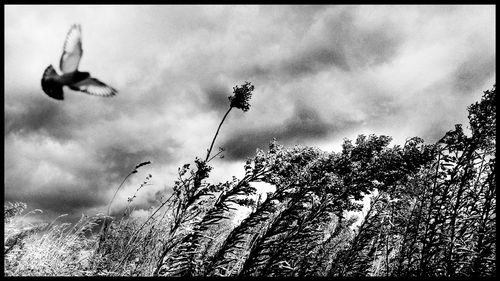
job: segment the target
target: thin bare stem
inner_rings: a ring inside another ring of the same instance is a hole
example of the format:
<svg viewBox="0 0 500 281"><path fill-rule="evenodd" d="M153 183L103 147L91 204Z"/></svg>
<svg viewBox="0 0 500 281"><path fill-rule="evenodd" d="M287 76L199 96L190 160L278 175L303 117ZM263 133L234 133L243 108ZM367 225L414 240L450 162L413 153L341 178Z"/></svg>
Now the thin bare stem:
<svg viewBox="0 0 500 281"><path fill-rule="evenodd" d="M107 216L109 216L110 208L112 202L116 196L119 190L127 179L128 179L128 177L132 175L136 170L134 168L134 171L130 172L124 179L120 185L119 185L114 194L108 205L107 214Z"/></svg>
<svg viewBox="0 0 500 281"><path fill-rule="evenodd" d="M210 146L209 150L207 151L207 155L206 157L205 162L207 162L210 156L214 143L222 125L229 113L232 109L233 107L230 106L228 110L225 114L219 125L215 135Z"/></svg>

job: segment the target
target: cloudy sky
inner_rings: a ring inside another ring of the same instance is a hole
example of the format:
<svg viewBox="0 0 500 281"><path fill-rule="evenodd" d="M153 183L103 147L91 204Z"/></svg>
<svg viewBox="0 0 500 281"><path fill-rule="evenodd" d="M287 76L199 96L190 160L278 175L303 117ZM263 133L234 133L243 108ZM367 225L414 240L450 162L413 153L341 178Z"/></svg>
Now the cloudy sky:
<svg viewBox="0 0 500 281"><path fill-rule="evenodd" d="M467 123L467 105L481 98L482 92L495 84L495 6L5 6L4 187L5 200L25 201L32 208L40 208L49 216L66 213L74 216L103 212L119 183L136 164L149 160L152 164L144 167L128 181L115 200L114 211L123 205L148 174L152 174L151 184L141 190L136 201L139 208L147 208L159 190L167 190L173 184L178 167L204 156L220 120L227 109L232 87L250 81L255 87L249 112L233 110L224 124L216 144L226 149L224 159L214 159L211 181L226 181L233 175L242 176L244 160L253 155L258 147L265 149L274 136L282 144L316 146L328 151L338 151L343 138L353 139L359 134L383 134L393 136L395 144L402 144L407 137L419 136L430 142L435 141L456 123ZM67 31L73 23L81 23L84 54L79 67L115 88L120 92L115 98L100 98L65 89L65 101L57 101L44 94L39 83L43 71L50 63L57 67Z"/></svg>

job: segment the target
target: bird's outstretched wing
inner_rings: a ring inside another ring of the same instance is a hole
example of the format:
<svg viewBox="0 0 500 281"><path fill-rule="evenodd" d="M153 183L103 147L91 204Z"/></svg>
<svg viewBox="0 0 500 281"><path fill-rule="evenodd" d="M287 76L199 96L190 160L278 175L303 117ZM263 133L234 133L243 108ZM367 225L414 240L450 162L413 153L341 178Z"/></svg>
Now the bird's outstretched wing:
<svg viewBox="0 0 500 281"><path fill-rule="evenodd" d="M69 73L77 70L83 52L81 44L81 28L79 24L73 24L67 34L66 39L64 43L63 49L63 53L60 59L60 68L63 73Z"/></svg>
<svg viewBox="0 0 500 281"><path fill-rule="evenodd" d="M95 78L91 77L88 78L74 84L70 85L70 88L74 90L81 91L91 95L101 96L105 97L117 95L117 91L113 88L109 86Z"/></svg>

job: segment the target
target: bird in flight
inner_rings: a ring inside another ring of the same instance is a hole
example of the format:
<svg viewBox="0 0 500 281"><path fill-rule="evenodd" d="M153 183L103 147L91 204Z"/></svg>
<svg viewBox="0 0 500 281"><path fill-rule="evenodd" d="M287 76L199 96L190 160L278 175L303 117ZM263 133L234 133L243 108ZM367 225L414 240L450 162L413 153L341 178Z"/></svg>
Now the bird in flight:
<svg viewBox="0 0 500 281"><path fill-rule="evenodd" d="M62 100L64 99L63 90L63 86L68 86L71 90L80 91L92 95L107 97L116 95L118 91L95 78L91 77L89 72L81 72L78 70L78 66L83 53L81 39L81 28L79 24L73 24L68 32L64 43L62 57L61 55L59 67L62 72L62 76L58 74L52 65L49 65L45 70L42 77L41 83L43 91L49 96L55 99Z"/></svg>

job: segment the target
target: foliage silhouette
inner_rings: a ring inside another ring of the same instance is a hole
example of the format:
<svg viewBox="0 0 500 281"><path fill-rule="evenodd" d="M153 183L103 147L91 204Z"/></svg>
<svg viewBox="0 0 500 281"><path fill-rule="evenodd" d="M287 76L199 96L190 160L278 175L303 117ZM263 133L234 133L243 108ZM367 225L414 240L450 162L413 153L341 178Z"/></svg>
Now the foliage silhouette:
<svg viewBox="0 0 500 281"><path fill-rule="evenodd" d="M20 227L21 215L26 206L22 203L6 204L4 212L5 224L5 262L7 275L51 275L55 272L63 275L178 276L188 277L199 276L354 277L375 276L408 277L440 277L496 276L496 88L485 91L481 100L468 107L470 133L458 124L434 144L427 144L419 137L408 138L404 145L390 146L390 136L359 135L355 141L344 140L341 152L328 152L305 146L286 147L272 140L267 151L260 150L244 164L245 176L221 183L208 183L212 167L207 164L222 153L222 149L211 158L212 149L221 127L232 108L248 111L253 86L247 82L240 87L236 86L227 111L218 127L204 160L196 157L193 169L189 163L180 167L172 191L145 220L136 221L128 217L111 221L103 243L99 243L99 236L85 235L103 216L82 221L80 226L67 231L64 226L56 224ZM84 251L93 252L87 265L75 261L75 254ZM254 188L257 181L273 186L274 190L265 194ZM239 221L233 219L244 210L250 212ZM130 204L142 186L129 199ZM55 260L47 261L47 253Z"/></svg>

